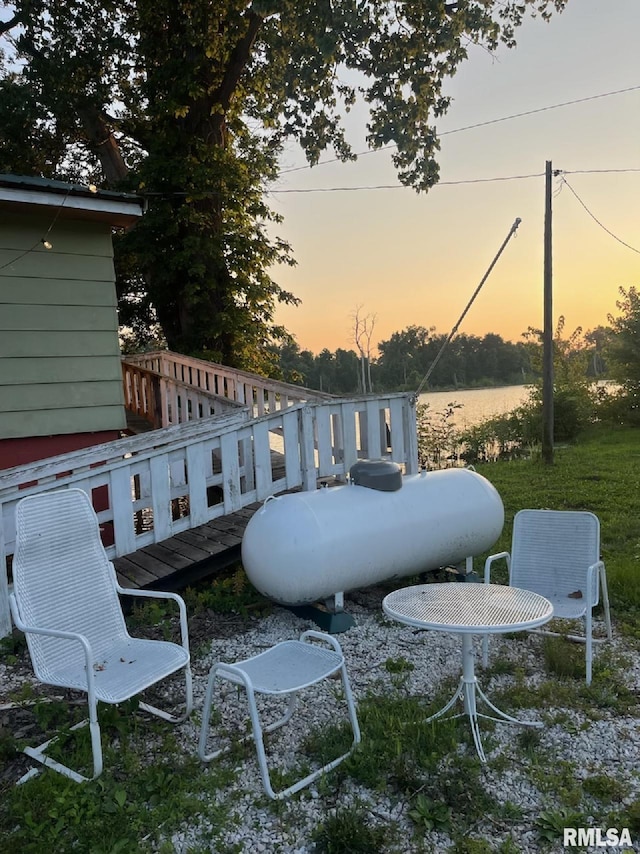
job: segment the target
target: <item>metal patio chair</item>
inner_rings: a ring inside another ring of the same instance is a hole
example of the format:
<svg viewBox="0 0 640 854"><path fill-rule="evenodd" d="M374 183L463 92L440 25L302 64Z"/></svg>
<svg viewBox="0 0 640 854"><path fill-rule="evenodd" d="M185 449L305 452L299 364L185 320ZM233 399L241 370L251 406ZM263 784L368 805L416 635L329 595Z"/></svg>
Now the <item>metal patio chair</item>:
<svg viewBox="0 0 640 854"><path fill-rule="evenodd" d="M243 738L254 738L262 781L267 794L271 799L282 799L298 791L334 768L349 756L356 744L360 742L360 731L354 702L341 647L336 639L324 633L308 630L301 635L299 640L284 641L253 657L231 664L217 662L210 670L203 713L198 752L202 761L208 762L229 751L230 744L207 754L207 744L214 690L218 679L233 683L246 690L252 734ZM271 785L263 734L272 732L287 723L291 718L295 709L297 693L340 671L344 694L353 735L353 743L348 751L281 791L275 792ZM287 698L287 706L283 717L263 728L256 703L256 694ZM329 645L329 649L312 641L319 641Z"/></svg>
<svg viewBox="0 0 640 854"><path fill-rule="evenodd" d="M590 685L592 677L593 642L605 639L593 638L592 624L594 607L599 604L601 591L607 638L612 639L610 611L605 566L600 557L600 524L597 516L587 511L525 510L518 511L514 519L511 552L502 552L488 557L485 563L485 582L489 582L492 563L499 559L505 559L509 570L509 585L537 592L550 600L554 610L553 619L584 620L584 635L569 634L563 636L586 644L586 682ZM487 664L488 640L484 637L484 664ZM536 628L540 634L557 635L561 633Z"/></svg>
<svg viewBox="0 0 640 854"><path fill-rule="evenodd" d="M98 777L103 767L101 737L97 714L98 701L113 704L122 703L179 670L184 670L186 684L184 713L176 717L144 702L140 708L176 724L185 720L192 710L192 685L186 611L183 599L172 593L121 588L100 539L98 520L85 491L73 488L38 494L21 499L16 508L16 548L13 565L13 591L9 599L15 626L25 633L35 675L41 682L87 693L89 718L71 728L77 729L89 723L93 758L93 778L88 778L47 756L44 752L56 737L36 747L26 747L24 753L80 783ZM182 643L134 638L127 631L118 594L174 600L179 607ZM32 769L20 782L38 772Z"/></svg>

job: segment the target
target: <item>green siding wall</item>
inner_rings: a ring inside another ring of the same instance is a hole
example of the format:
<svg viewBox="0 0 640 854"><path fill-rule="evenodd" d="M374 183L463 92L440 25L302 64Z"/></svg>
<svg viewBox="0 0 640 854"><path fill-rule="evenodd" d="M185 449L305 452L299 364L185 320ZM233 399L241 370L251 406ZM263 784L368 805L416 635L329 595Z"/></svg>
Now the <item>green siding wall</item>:
<svg viewBox="0 0 640 854"><path fill-rule="evenodd" d="M71 305L56 305L52 310L52 305L11 305L3 304L1 308L3 319L3 326L7 329L26 332L37 331L50 331L52 324L52 312L55 317L55 323L56 331L76 331L80 330L117 331L116 314L111 306L104 307ZM49 294L55 293L54 287Z"/></svg>
<svg viewBox="0 0 640 854"><path fill-rule="evenodd" d="M0 249L0 268L2 268L3 277L15 275L20 279L37 279L50 278L54 280L66 280L91 279L104 282L114 281L114 273L112 259L97 256L65 254L54 250L48 251L40 245L17 260L11 263L17 254L15 248L9 251Z"/></svg>
<svg viewBox="0 0 640 854"><path fill-rule="evenodd" d="M112 252L111 231L107 224L59 218L47 235L54 215L47 211L47 216L19 214L4 217L0 224L0 439L124 429L126 425L123 401ZM53 250L46 250L40 243L44 234L53 245Z"/></svg>
<svg viewBox="0 0 640 854"><path fill-rule="evenodd" d="M72 212L63 210L49 232L49 227L58 210L54 206L46 211L32 214L16 213L9 215L3 210L2 223L2 241L0 248L4 250L30 250L36 243L39 247L41 239L45 236L54 245L52 250L41 249L46 255L59 254L77 255L82 254L94 257L112 258L111 229L104 223L90 222L82 219L82 213L76 213L74 219L65 219L65 215Z"/></svg>
<svg viewBox="0 0 640 854"><path fill-rule="evenodd" d="M49 411L63 407L67 409L110 405L118 398L121 382L115 381L107 382L103 381L81 382L76 381L63 383L38 383L26 385L12 385L5 387L0 386L0 411L4 413L35 411L45 410Z"/></svg>
<svg viewBox="0 0 640 854"><path fill-rule="evenodd" d="M121 373L119 359L117 363L111 356L95 356L89 359L79 359L73 356L54 357L47 357L47 380L51 383L65 383L71 375L75 376L75 382L89 382L115 380L121 383ZM42 382L41 360L35 357L25 358L17 358L7 357L2 359L3 386L36 384Z"/></svg>
<svg viewBox="0 0 640 854"><path fill-rule="evenodd" d="M46 374L48 367L46 360L50 356L67 356L92 358L97 355L114 357L117 343L112 332L76 331L72 334L57 330L39 334L13 331L6 332L2 330L2 306L0 302L0 358L13 356L25 358L32 357L41 357L40 370ZM0 363L0 377L3 369Z"/></svg>
<svg viewBox="0 0 640 854"><path fill-rule="evenodd" d="M102 432L104 423L111 423L120 417L121 407L117 406L110 407L94 407L85 411L82 421L83 427L82 431L68 429L69 423L77 423L78 415L78 410L74 408L62 408L50 410L46 413L46 420L47 430L46 434L36 432L41 429L43 412L12 413L3 413L2 418L3 427L6 432L5 438L31 437L41 435L56 435L83 432Z"/></svg>
<svg viewBox="0 0 640 854"><path fill-rule="evenodd" d="M19 279L3 276L0 289L0 296L4 305L46 305L51 296L51 289L55 286L57 305L78 305L80 298L84 306L107 306L116 309L116 298L115 289L106 289L103 281L61 280L54 280L47 278L34 279L24 278Z"/></svg>

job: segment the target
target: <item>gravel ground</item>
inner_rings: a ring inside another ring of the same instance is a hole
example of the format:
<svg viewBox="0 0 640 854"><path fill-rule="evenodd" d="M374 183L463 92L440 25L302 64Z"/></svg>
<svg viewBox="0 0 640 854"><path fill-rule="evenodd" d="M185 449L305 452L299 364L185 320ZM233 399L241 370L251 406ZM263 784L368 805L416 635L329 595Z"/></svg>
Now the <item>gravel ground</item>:
<svg viewBox="0 0 640 854"><path fill-rule="evenodd" d="M314 831L336 808L358 803L367 805L372 825L397 826L406 842L403 852L445 852L453 843L449 835L428 830L417 840L406 799L364 789L348 777L332 795L330 785L313 786L277 805L265 798L253 750L248 750L238 769L236 782L217 794L217 802L236 819L227 832L211 826L205 809L169 840L176 854L199 850L310 854L317 849L312 840ZM374 588L346 598L346 608L355 618L356 626L337 636L343 648L356 702L372 691L381 696L397 690L397 677L385 668L386 660L406 659L415 666L407 675L406 690L430 698L445 678L455 680L460 672L460 648L458 636L431 631L420 631L383 619L380 604L383 592ZM629 789L620 808L640 798L640 726L637 717L622 717L602 709L598 715L586 715L584 710L563 710L562 720L549 708L514 711L517 717L547 720L541 731L540 752L576 765L578 777L601 773L626 782ZM535 821L549 805L548 799L530 779L517 739L523 728L497 724L485 742L489 762L481 769L482 786L499 802L509 801L522 810L522 823L497 821L488 815L474 830L474 835L487 840L495 850L510 835L521 854L537 854L542 850ZM194 697L196 711L202 707L208 669L216 660L233 661L253 655L280 640L295 637L315 624L277 606L270 615L244 623L235 620L233 635L220 624L205 653L200 650L194 663ZM290 768L296 757L296 747L308 732L346 717L344 703L336 699L335 682L326 682L303 693L292 722L267 738L270 768ZM533 684L546 678L541 669L541 638L524 633L492 639L490 663L509 660L524 666ZM15 736L16 718L1 710L8 694L29 678L22 670L0 664L0 725L10 725ZM231 688L218 705L225 727L246 720L246 706L239 704L236 690ZM630 663L626 676L629 688L640 694L640 656L618 637L613 644L614 650L628 656ZM199 734L199 714L177 729L185 751L195 752ZM513 681L508 673L489 677L478 670L479 681L490 696ZM553 854L569 850L553 843L543 849ZM458 750L473 755L473 745L464 741ZM593 826L599 826L603 817L593 815Z"/></svg>
<svg viewBox="0 0 640 854"><path fill-rule="evenodd" d="M401 799L392 800L385 794L368 791L353 783L341 786L339 804L312 786L273 810L262 796L257 761L249 751L238 776L239 783L220 796L220 802L231 803L239 825L220 839L212 850L223 852L240 843L242 851L281 852L285 854L304 854L316 850L311 840L313 832L331 810L358 801L368 806L373 824L397 823L406 841L405 852L445 852L453 841L445 834L430 832L413 844L415 826L408 816L408 803ZM458 636L431 631L420 631L381 619L381 592L373 590L347 600L346 609L356 618L356 626L337 636L343 648L356 701L371 691L382 694L393 691L393 676L384 666L388 659L406 659L416 666L408 675L407 690L430 698L444 677L457 678L460 672L460 644ZM637 718L621 717L605 712L601 719L593 720L582 712L568 712L563 722L543 727L539 750L576 765L583 776L604 773L629 783L628 804L640 797L640 726ZM519 726L497 725L491 734L487 765L483 767L481 779L487 791L499 801L507 800L521 808L528 821L505 828L488 817L475 832L496 846L510 834L521 854L539 854L541 847L534 821L548 805L544 796L531 782L518 755L517 735L523 731ZM282 639L293 638L314 625L279 607L269 616L262 619L247 632L212 642L210 652L197 666L204 676L195 680L195 707L203 703L208 667L217 660L233 661L252 655ZM345 708L328 688L319 695L308 691L291 723L268 738L271 767L290 768L296 743L310 730L345 717ZM524 665L534 683L544 678L540 666L541 637L523 633L506 638L494 637L490 649L490 663L507 659ZM209 828L193 824L183 833L173 837L174 851L187 853ZM237 720L238 705L234 690L219 707L226 726ZM627 677L630 688L640 693L640 659L635 650ZM479 681L490 695L513 680L509 675L499 675L485 683L479 670ZM182 728L186 749L198 740L196 721ZM521 718L540 719L541 709L515 712ZM492 770L493 759L507 757L499 771ZM615 650L625 651L621 640L614 640ZM554 854L568 849L552 846L546 849ZM594 814L593 826L599 826L601 819ZM474 747L464 744L460 751L472 751Z"/></svg>

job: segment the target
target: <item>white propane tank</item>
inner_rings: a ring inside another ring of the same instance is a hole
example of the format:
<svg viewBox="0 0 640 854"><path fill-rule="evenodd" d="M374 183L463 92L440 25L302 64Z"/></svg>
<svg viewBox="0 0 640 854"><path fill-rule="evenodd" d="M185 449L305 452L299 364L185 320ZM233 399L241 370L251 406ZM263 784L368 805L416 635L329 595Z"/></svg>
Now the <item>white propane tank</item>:
<svg viewBox="0 0 640 854"><path fill-rule="evenodd" d="M460 562L490 548L500 536L504 521L504 508L498 492L486 479L469 469L449 469L402 477L402 488L392 491L383 491L352 484L286 495L267 500L249 521L242 540L242 561L248 578L262 594L281 604L296 605L312 603L342 592Z"/></svg>

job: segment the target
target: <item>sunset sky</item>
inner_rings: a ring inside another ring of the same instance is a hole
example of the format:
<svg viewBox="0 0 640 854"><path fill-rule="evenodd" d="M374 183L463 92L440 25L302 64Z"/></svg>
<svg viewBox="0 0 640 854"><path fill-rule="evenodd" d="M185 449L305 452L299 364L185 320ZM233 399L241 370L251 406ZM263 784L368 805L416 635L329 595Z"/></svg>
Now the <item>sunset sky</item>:
<svg viewBox="0 0 640 854"><path fill-rule="evenodd" d="M410 325L435 326L439 333L449 333L518 216L523 220L460 329L465 334L497 333L516 342L528 326L542 325L544 178L545 160L567 173L594 170L591 174L566 174L566 180L592 214L615 236L635 249L627 248L598 225L559 177L554 180L553 218L554 318L565 314L567 331L580 325L586 330L607 322L607 313L617 314L618 286L640 285L640 55L637 42L640 29L640 0L570 0L564 13L550 21L528 20L520 30L515 50L500 49L494 59L483 49L471 46L469 58L445 90L455 98L447 116L439 120L441 182L426 195L399 186L388 150L364 155L354 164L329 163L305 170L303 157L292 147L283 158L281 177L270 196L270 205L286 219L276 232L292 244L298 267L273 271L277 282L303 300L301 307L280 307L276 318L292 332L303 349L353 348L351 317L355 309L377 316L373 339L375 343ZM363 109L348 116L349 137L356 152L365 151ZM454 134L459 128L580 99L590 100ZM318 192L289 192L314 188L367 187L394 184L394 189ZM526 175L540 176L498 182L446 185L451 182ZM633 91L596 97L634 87Z"/></svg>

